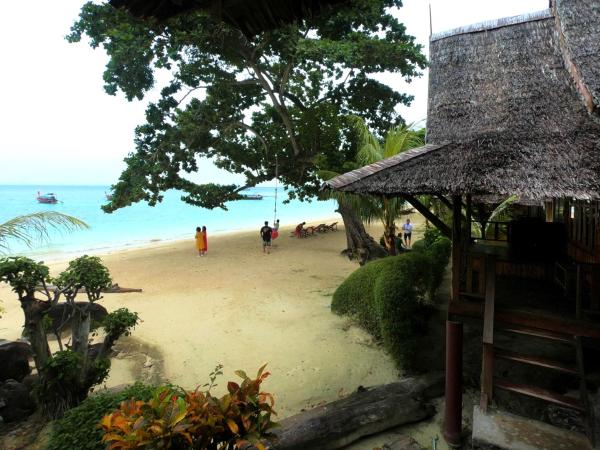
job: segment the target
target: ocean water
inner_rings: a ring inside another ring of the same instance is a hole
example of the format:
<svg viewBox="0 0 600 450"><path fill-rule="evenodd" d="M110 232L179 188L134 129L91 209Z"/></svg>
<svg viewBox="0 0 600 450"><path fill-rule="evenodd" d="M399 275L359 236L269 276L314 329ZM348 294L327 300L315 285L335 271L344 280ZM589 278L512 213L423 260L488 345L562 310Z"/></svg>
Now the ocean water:
<svg viewBox="0 0 600 450"><path fill-rule="evenodd" d="M274 187L261 187L249 189L243 193L263 195L263 199L229 202L227 211L219 209L209 210L189 205L180 200L180 193L173 191L166 192L163 202L154 207L139 203L110 214L103 213L100 206L106 202L105 193L109 191L107 186L0 186L0 224L18 215L42 211L56 211L74 216L86 222L92 228L85 230L78 230L68 233L50 230L50 241L36 244L32 249L10 240L10 254L18 254L49 259L57 259L87 252L91 254L144 245L153 242L193 238L196 226L206 226L209 235L252 229L259 230L266 219L271 225L274 219L275 191ZM287 204L282 203L288 195L279 187L277 199L277 216L283 226L305 221L309 222L335 216L336 203L332 200L305 202L294 200ZM36 200L37 191L44 193L53 192L60 201L56 204L39 204Z"/></svg>

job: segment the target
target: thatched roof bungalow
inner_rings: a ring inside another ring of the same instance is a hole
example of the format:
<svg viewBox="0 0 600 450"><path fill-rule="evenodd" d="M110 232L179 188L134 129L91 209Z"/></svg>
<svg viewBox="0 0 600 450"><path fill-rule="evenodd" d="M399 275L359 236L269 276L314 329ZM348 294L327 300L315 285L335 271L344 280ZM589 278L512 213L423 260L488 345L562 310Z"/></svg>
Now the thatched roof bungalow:
<svg viewBox="0 0 600 450"><path fill-rule="evenodd" d="M600 427L588 397L582 341L598 351L600 333L600 2L593 0L556 0L544 11L482 23L432 35L430 43L430 72L426 145L328 180L324 187L351 193L404 197L453 238L451 301L448 306L445 438L455 445L460 439L461 322L467 317L483 319L482 346L481 403L474 413L474 441L502 448L501 441L522 448L542 448L530 440L532 435L546 435L548 430L488 411L498 392L527 396L574 410L586 415L588 436L598 446ZM550 376L543 373L515 382L511 366L499 373L494 369L500 360L560 372L565 366L533 354L522 354L520 348L501 349L493 339L508 333L536 339L562 339L577 347L577 368L570 371L580 383L580 398L573 398L551 390ZM507 224L506 242L489 242L486 235L474 237L471 233L471 202L477 198L504 197L515 194L532 202L545 202L545 210L535 218ZM452 230L418 201L418 194L436 195L453 208ZM578 438L553 435L550 448L591 448ZM514 430L528 428L527 437ZM496 436L484 435L491 429L497 430ZM510 423L512 431L501 428Z"/></svg>
<svg viewBox="0 0 600 450"><path fill-rule="evenodd" d="M515 194L532 199L563 197L588 200L600 198L600 119L597 106L600 102L600 5L587 2L587 13L583 13L583 1L562 1L554 9L485 23L433 35L430 44L430 72L426 146L340 176L327 182L328 186L341 191L392 195L405 194ZM591 100L581 92L590 92Z"/></svg>

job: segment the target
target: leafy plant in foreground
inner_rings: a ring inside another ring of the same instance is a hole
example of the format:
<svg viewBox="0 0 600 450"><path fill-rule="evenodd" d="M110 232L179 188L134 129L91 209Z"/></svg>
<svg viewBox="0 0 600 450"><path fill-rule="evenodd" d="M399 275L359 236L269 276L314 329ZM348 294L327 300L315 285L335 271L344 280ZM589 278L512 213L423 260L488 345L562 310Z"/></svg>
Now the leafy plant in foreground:
<svg viewBox="0 0 600 450"><path fill-rule="evenodd" d="M121 403L120 409L102 418L101 424L104 434L103 441L107 443L109 449L158 448L162 449L233 450L252 443L257 449L266 449L260 439L268 439L273 437L271 430L276 425L272 420L274 400L271 394L260 391L260 384L270 375L261 366L255 379L250 379L243 370L234 372L243 380L241 385L230 380L227 385L227 394L220 398L213 396L209 390L188 391L170 386L159 387L150 400L146 401L132 399ZM221 371L217 368L211 376L211 386L215 385L213 376Z"/></svg>

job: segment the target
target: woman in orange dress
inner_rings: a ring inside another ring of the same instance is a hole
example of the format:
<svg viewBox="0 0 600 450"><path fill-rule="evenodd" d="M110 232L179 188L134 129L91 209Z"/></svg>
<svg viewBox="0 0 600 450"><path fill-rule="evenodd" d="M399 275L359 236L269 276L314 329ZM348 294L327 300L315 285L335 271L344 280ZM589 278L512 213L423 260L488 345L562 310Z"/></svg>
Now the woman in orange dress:
<svg viewBox="0 0 600 450"><path fill-rule="evenodd" d="M207 231L206 226L203 226L202 228L204 247L204 255L208 250L207 235Z"/></svg>
<svg viewBox="0 0 600 450"><path fill-rule="evenodd" d="M196 230L195 238L196 244L196 248L198 251L198 256L203 256L205 251L205 236L200 227L197 227Z"/></svg>

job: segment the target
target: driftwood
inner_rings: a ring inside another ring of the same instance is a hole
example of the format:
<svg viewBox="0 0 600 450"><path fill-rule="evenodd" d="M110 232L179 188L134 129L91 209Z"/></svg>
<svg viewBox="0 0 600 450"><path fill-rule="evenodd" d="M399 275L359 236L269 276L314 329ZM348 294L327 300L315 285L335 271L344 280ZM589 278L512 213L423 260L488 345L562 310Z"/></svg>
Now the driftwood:
<svg viewBox="0 0 600 450"><path fill-rule="evenodd" d="M397 382L366 389L362 388L345 398L310 410L285 419L279 422L280 428L275 430L278 439L270 448L274 450L326 450L342 448L363 437L405 424L416 422L433 416L435 409L426 401L443 394L444 378L442 372L419 377L407 378Z"/></svg>
<svg viewBox="0 0 600 450"><path fill-rule="evenodd" d="M113 284L112 286L102 291L102 293L123 293L142 292L142 288L129 288L121 287L117 284ZM51 292L55 292L59 290L57 286L53 285L46 285L46 289ZM44 292L45 290L44 286L38 285L36 288L37 291ZM81 288L78 292L85 293L85 288Z"/></svg>

